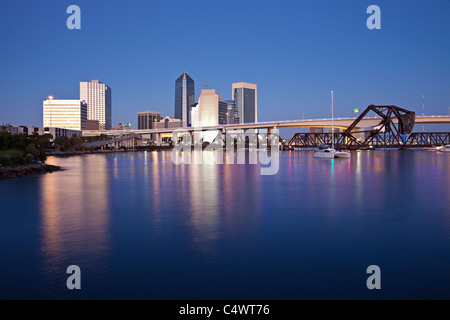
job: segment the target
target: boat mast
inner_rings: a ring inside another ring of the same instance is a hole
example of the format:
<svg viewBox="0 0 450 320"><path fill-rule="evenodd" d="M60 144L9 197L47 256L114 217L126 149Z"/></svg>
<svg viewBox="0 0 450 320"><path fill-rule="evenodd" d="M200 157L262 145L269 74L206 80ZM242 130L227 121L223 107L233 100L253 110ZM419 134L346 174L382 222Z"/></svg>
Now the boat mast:
<svg viewBox="0 0 450 320"><path fill-rule="evenodd" d="M331 91L331 98L332 114L332 147L334 150L334 114L333 97L333 91Z"/></svg>
<svg viewBox="0 0 450 320"><path fill-rule="evenodd" d="M423 87L422 94L422 116L424 116L424 89ZM422 126L422 132L424 132L424 123Z"/></svg>

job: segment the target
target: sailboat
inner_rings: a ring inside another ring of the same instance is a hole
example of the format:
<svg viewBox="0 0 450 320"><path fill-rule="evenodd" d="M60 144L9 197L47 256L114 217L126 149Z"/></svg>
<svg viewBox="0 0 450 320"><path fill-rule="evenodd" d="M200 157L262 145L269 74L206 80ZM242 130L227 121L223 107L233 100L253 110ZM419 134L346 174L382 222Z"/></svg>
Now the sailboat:
<svg viewBox="0 0 450 320"><path fill-rule="evenodd" d="M332 115L332 143L330 148L329 144L321 146L317 150L314 155L315 158L323 158L327 159L342 158L349 158L351 157L351 153L338 150L335 149L334 140L334 114L333 95L333 91L331 91L331 95Z"/></svg>

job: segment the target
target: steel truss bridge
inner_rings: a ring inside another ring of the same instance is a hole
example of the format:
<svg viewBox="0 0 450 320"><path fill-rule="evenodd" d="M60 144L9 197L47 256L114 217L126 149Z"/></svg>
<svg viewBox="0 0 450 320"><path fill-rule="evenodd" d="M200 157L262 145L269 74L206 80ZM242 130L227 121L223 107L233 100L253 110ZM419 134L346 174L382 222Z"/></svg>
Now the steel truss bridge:
<svg viewBox="0 0 450 320"><path fill-rule="evenodd" d="M421 132L419 133L412 133L408 136L406 136L404 142L392 141L392 137L386 134L379 134L370 141L370 143L350 144L341 142L345 141L346 137L343 133L335 133L334 139L337 146L346 149L360 149L383 148L398 148L431 147L450 144L450 132ZM315 148L320 145L332 143L332 133L296 133L290 141L288 142L283 141L284 148L288 148L290 146L296 148Z"/></svg>
<svg viewBox="0 0 450 320"><path fill-rule="evenodd" d="M330 144L334 141L336 146L346 149L390 148L430 147L441 145L450 144L450 132L416 132L412 133L416 119L414 112L395 106L380 106L370 105L366 109L355 121L342 132L333 134L329 133L296 133L288 143L284 143L284 147L305 148L311 148L316 147L322 144ZM361 128L361 124L366 116L371 110L379 116L377 122L368 128Z"/></svg>

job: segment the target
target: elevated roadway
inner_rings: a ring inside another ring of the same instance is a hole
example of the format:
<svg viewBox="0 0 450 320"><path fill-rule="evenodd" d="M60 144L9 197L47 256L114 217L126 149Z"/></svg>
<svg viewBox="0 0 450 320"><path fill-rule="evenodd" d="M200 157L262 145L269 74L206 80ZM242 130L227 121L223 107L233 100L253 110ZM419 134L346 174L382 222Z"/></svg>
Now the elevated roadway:
<svg viewBox="0 0 450 320"><path fill-rule="evenodd" d="M323 119L288 120L282 121L274 121L251 123L208 126L202 127L201 130L236 130L259 129L289 128L296 127L331 127L333 121L335 128L346 129L355 121L355 118L336 118L333 120L329 118ZM168 128L141 130L83 130L83 136L97 136L101 134L105 134L109 136L120 136L130 134L144 135L149 134L163 134L172 133L173 131L182 129L188 131L200 130L200 128L188 127L184 128ZM450 124L450 116L447 116L415 116L415 124ZM359 128L373 127L379 124L382 118L378 117L368 117L361 120L358 124ZM393 123L397 121L397 119L393 119Z"/></svg>

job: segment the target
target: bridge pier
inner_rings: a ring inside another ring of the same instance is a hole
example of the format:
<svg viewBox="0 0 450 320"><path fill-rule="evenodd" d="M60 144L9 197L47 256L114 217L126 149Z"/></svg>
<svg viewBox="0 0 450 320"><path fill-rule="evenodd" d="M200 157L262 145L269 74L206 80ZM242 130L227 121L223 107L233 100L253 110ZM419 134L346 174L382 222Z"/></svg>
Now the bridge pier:
<svg viewBox="0 0 450 320"><path fill-rule="evenodd" d="M220 137L220 141L222 147L226 146L226 130L225 128L221 128L219 131Z"/></svg>
<svg viewBox="0 0 450 320"><path fill-rule="evenodd" d="M155 143L157 146L161 146L162 144L162 135L161 133L157 133L156 135L155 133L155 141L156 139Z"/></svg>
<svg viewBox="0 0 450 320"><path fill-rule="evenodd" d="M270 148L272 139L273 137L273 135L276 131L277 127L275 126L267 128L267 148Z"/></svg>

